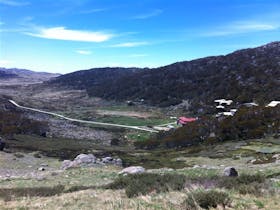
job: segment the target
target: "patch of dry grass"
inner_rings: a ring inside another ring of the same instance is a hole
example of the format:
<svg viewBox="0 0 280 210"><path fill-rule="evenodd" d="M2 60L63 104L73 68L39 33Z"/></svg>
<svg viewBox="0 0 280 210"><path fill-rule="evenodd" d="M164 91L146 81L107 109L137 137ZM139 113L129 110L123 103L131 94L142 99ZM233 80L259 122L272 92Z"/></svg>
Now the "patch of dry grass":
<svg viewBox="0 0 280 210"><path fill-rule="evenodd" d="M171 192L156 194L152 194L130 198L126 197L124 190L117 190L89 189L91 190L86 190L47 197L27 197L5 202L0 200L0 209L38 209L51 210L55 209L58 210L62 209L73 210L79 209L84 210L91 209L108 210L117 209L121 210L124 209L131 210L138 209L142 210L151 209L180 209L185 210L184 201L187 197L187 191L177 192ZM271 210L278 210L280 203L280 196L278 195L258 197L251 195L242 195L230 193L230 196L233 201L228 209L238 209L240 210L257 209L262 205L264 209Z"/></svg>

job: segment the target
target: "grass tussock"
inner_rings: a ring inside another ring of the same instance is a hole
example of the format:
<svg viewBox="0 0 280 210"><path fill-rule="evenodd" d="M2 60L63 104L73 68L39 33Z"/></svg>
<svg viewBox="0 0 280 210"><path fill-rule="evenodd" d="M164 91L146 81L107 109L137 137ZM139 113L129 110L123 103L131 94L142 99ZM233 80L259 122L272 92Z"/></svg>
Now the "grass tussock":
<svg viewBox="0 0 280 210"><path fill-rule="evenodd" d="M181 190L185 187L186 178L184 175L176 174L156 174L142 173L144 174L139 174L123 176L119 177L113 182L104 187L110 189L125 189L127 197L132 197L140 195L145 195L152 192L156 192L157 193L162 192L166 192L172 190Z"/></svg>
<svg viewBox="0 0 280 210"><path fill-rule="evenodd" d="M246 174L241 174L240 176L235 178L229 177L225 177L219 181L219 187L222 187L228 189L232 189L240 193L241 194L253 194L257 196L260 196L265 188L267 188L265 185L265 176L260 174L252 174L254 175Z"/></svg>
<svg viewBox="0 0 280 210"><path fill-rule="evenodd" d="M197 210L201 208L199 207L206 209L212 208L216 208L219 204L220 205L224 207L230 205L231 201L230 197L229 196L226 192L214 190L204 191L206 190L199 190L188 194L188 196L183 205L185 206L186 210Z"/></svg>
<svg viewBox="0 0 280 210"><path fill-rule="evenodd" d="M75 185L77 186L73 186L63 192L65 193L69 193L83 190L94 189L98 189L101 187L93 186L81 186Z"/></svg>
<svg viewBox="0 0 280 210"><path fill-rule="evenodd" d="M13 198L22 197L36 197L34 196L42 197L46 197L55 195L63 193L64 187L63 185L56 185L58 186L48 187L39 187L21 188L4 188L0 189L0 198L4 199L5 201L9 201L13 199Z"/></svg>

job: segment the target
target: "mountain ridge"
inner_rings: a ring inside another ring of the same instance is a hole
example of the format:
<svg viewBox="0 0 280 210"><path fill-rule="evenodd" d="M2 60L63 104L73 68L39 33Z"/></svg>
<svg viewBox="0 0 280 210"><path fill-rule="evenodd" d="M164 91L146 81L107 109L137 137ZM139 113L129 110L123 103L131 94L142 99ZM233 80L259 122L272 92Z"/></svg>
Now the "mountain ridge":
<svg viewBox="0 0 280 210"><path fill-rule="evenodd" d="M10 85L25 84L29 84L41 82L46 81L53 78L62 75L60 74L56 74L45 72L36 72L31 70L16 68L8 68L0 67L0 79L2 84L5 85Z"/></svg>
<svg viewBox="0 0 280 210"><path fill-rule="evenodd" d="M76 72L60 76L49 83L70 86L78 88L86 89L89 95L117 101L134 100L144 99L148 105L152 105L165 107L178 104L185 100L189 101L193 110L197 110L200 112L205 112L208 106L212 104L214 99L221 98L228 98L240 103L254 101L262 103L272 100L276 100L279 92L280 74L280 42L274 42L258 47L239 50L226 55L212 56L197 59L190 61L184 61L157 68L150 69L148 68L131 71L128 67L125 73L121 72L125 68L113 68L114 73L110 77L106 77L112 70L112 68L101 68L82 71L83 76L78 78ZM94 82L91 82L90 75L94 75ZM65 80L66 76L69 79Z"/></svg>

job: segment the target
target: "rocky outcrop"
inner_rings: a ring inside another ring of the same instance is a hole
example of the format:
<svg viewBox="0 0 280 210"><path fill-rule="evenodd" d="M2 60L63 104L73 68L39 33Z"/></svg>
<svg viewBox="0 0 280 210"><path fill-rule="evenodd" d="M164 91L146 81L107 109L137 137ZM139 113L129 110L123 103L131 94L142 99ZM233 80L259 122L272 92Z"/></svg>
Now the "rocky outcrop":
<svg viewBox="0 0 280 210"><path fill-rule="evenodd" d="M105 157L101 159L101 162L105 164L111 164L115 165L122 166L122 160L119 158Z"/></svg>
<svg viewBox="0 0 280 210"><path fill-rule="evenodd" d="M96 161L96 157L92 154L80 154L73 160L80 164L87 163L95 163Z"/></svg>
<svg viewBox="0 0 280 210"><path fill-rule="evenodd" d="M84 166L90 166L94 167L96 166L113 165L122 166L122 160L119 158L105 157L100 159L96 158L93 154L79 154L73 161L69 160L65 160L62 162L61 169L66 170L70 168L74 168Z"/></svg>

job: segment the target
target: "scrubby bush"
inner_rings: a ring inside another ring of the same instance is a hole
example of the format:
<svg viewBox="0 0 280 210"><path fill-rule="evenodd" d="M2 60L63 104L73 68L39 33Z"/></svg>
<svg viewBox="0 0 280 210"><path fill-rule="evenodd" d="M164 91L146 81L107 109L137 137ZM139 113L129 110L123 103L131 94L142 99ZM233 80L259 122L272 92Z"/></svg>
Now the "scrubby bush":
<svg viewBox="0 0 280 210"><path fill-rule="evenodd" d="M17 158L23 158L24 156L24 154L20 153L14 153L14 156Z"/></svg>
<svg viewBox="0 0 280 210"><path fill-rule="evenodd" d="M10 137L14 135L15 134L32 134L41 135L47 131L48 127L46 123L41 122L29 119L27 117L26 118L22 112L13 110L0 110L0 135L2 136L6 136Z"/></svg>
<svg viewBox="0 0 280 210"><path fill-rule="evenodd" d="M253 194L257 196L261 194L263 187L264 189L265 176L260 174L255 174L251 175L247 174L241 174L240 176L235 178L233 177L225 177L219 181L219 187L222 187L228 189L233 189L237 191L241 194Z"/></svg>
<svg viewBox="0 0 280 210"><path fill-rule="evenodd" d="M256 183L261 183L265 182L265 176L260 174L241 174L240 176L236 177L223 177L220 182L221 187L230 188L234 187L234 186L243 184L247 185L255 182Z"/></svg>
<svg viewBox="0 0 280 210"><path fill-rule="evenodd" d="M118 177L115 181L105 187L105 188L110 189L125 189L126 193L128 197L132 197L140 195L144 195L153 192L159 193L160 192L165 192L171 190L182 190L186 181L186 177L184 175L174 174L162 174L142 173L144 174L139 174L123 176Z"/></svg>
<svg viewBox="0 0 280 210"><path fill-rule="evenodd" d="M280 131L280 106L273 108L262 107L248 108L240 108L233 117L229 117L218 119L211 117L204 117L195 122L190 123L185 126L163 135L161 134L155 137L135 143L135 146L139 148L152 149L159 147L173 148L186 147L201 144L213 144L230 140L242 140L260 138L270 135L277 135ZM214 133L216 137L210 137Z"/></svg>
<svg viewBox="0 0 280 210"><path fill-rule="evenodd" d="M29 197L38 196L43 197L56 195L62 193L64 189L64 186L62 185L56 185L58 186L48 187L37 187L19 188L4 188L0 189L0 198L2 198L7 201L19 197Z"/></svg>
<svg viewBox="0 0 280 210"><path fill-rule="evenodd" d="M231 200L226 192L214 190L204 191L206 190L200 190L190 193L184 203L184 207L185 206L187 210L194 210L199 209L198 206L199 206L202 208L208 209L211 208L215 208L219 205L221 205L224 207L230 204Z"/></svg>
<svg viewBox="0 0 280 210"><path fill-rule="evenodd" d="M43 156L39 153L41 152L35 152L33 155L33 157L37 158L41 158Z"/></svg>

